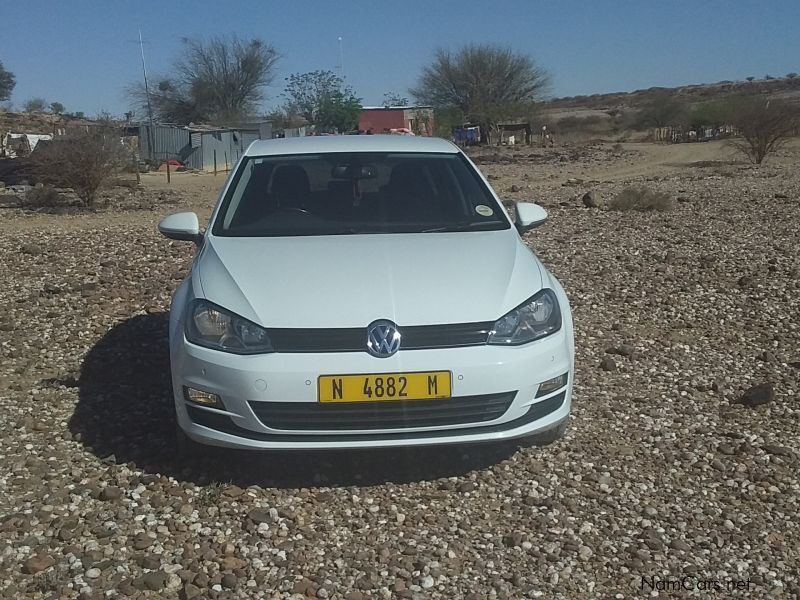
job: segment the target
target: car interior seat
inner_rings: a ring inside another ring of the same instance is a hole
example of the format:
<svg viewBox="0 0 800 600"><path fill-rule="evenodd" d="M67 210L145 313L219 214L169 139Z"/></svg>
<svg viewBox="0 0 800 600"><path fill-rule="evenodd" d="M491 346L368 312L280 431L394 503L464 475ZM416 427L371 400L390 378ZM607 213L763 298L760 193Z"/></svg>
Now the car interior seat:
<svg viewBox="0 0 800 600"><path fill-rule="evenodd" d="M327 196L324 209L324 212L334 217L339 216L344 216L352 214L354 206L354 182L351 180L332 180L328 183L327 190Z"/></svg>
<svg viewBox="0 0 800 600"><path fill-rule="evenodd" d="M299 165L280 165L275 170L272 177L271 190L271 197L277 204L277 208L290 209L304 209L310 193L310 184L308 176L304 168Z"/></svg>
<svg viewBox="0 0 800 600"><path fill-rule="evenodd" d="M393 167L388 183L384 189L388 206L388 213L392 219L404 221L428 221L435 220L441 211L425 171L419 163L413 162L402 162Z"/></svg>

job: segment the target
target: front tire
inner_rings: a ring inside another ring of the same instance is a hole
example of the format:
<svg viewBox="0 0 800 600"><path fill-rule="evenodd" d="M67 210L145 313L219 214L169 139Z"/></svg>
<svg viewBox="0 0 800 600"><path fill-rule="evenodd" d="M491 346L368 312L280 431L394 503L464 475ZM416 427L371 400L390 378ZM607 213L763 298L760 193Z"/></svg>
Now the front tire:
<svg viewBox="0 0 800 600"><path fill-rule="evenodd" d="M182 459L191 459L198 458L201 454L203 446L189 437L176 421L175 428L175 444L177 456Z"/></svg>

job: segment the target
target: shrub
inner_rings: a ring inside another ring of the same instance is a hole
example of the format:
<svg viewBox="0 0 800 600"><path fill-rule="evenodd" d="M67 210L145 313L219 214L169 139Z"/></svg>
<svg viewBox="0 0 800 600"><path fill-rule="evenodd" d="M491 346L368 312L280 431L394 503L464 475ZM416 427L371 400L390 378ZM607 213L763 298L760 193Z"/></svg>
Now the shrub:
<svg viewBox="0 0 800 600"><path fill-rule="evenodd" d="M32 98L28 100L24 103L24 108L25 112L31 113L36 112L43 112L46 106L47 106L47 102L42 98L36 97L38 98Z"/></svg>
<svg viewBox="0 0 800 600"><path fill-rule="evenodd" d="M665 92L659 92L652 96L650 100L637 115L634 121L634 127L641 130L657 127L655 128L680 125L684 123L687 109L686 104L682 101L673 97Z"/></svg>
<svg viewBox="0 0 800 600"><path fill-rule="evenodd" d="M140 187L140 183L134 179L122 177L118 177L111 181L109 181L109 187L117 187L131 189L136 189ZM131 170L127 167L124 171L128 172Z"/></svg>
<svg viewBox="0 0 800 600"><path fill-rule="evenodd" d="M50 186L42 186L40 187L35 187L27 191L24 198L24 205L28 208L52 208L64 205L64 199L60 192Z"/></svg>
<svg viewBox="0 0 800 600"><path fill-rule="evenodd" d="M733 107L731 122L739 131L741 137L732 142L733 146L747 157L754 164L761 164L766 157L780 148L793 135L800 124L800 117L797 108L783 101L756 97L747 97L736 100Z"/></svg>
<svg viewBox="0 0 800 600"><path fill-rule="evenodd" d="M733 117L734 103L729 99L716 99L696 104L689 113L688 122L689 126L694 129L701 127L720 127L730 123Z"/></svg>
<svg viewBox="0 0 800 600"><path fill-rule="evenodd" d="M611 200L608 205L610 209L620 211L666 211L671 210L674 206L674 199L668 194L664 192L654 191L644 187L640 188L629 187L624 189Z"/></svg>
<svg viewBox="0 0 800 600"><path fill-rule="evenodd" d="M590 115L585 117L573 116L563 117L556 122L556 127L560 132L573 131L578 131L591 130L599 125L603 124L609 120L597 115Z"/></svg>
<svg viewBox="0 0 800 600"><path fill-rule="evenodd" d="M72 188L86 207L94 207L99 189L111 184L129 161L117 133L111 129L101 128L92 128L97 130L53 141L36 150L29 159L30 171L43 183L66 188Z"/></svg>

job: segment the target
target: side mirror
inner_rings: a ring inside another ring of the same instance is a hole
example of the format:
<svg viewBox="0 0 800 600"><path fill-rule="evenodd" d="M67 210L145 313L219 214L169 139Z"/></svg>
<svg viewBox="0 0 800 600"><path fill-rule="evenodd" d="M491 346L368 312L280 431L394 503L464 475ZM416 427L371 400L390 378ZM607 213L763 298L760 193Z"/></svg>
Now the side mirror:
<svg viewBox="0 0 800 600"><path fill-rule="evenodd" d="M520 234L544 224L548 218L548 214L546 210L537 204L529 203L515 203L515 213L516 211L515 225Z"/></svg>
<svg viewBox="0 0 800 600"><path fill-rule="evenodd" d="M161 220L158 226L159 232L166 237L171 239L183 241L191 241L198 245L201 243L202 239L197 215L193 212L183 212L170 215Z"/></svg>

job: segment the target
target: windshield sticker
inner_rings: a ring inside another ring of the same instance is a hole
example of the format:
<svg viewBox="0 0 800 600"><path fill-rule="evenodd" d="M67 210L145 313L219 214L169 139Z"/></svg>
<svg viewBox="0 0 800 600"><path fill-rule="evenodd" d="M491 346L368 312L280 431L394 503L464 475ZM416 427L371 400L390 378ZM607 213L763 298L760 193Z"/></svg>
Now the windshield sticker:
<svg viewBox="0 0 800 600"><path fill-rule="evenodd" d="M482 216L488 217L493 215L493 210L489 206L483 205L477 205L475 208L476 213Z"/></svg>

